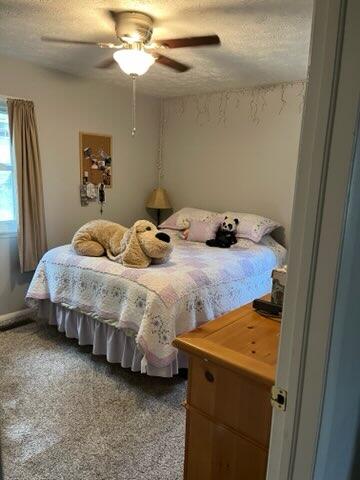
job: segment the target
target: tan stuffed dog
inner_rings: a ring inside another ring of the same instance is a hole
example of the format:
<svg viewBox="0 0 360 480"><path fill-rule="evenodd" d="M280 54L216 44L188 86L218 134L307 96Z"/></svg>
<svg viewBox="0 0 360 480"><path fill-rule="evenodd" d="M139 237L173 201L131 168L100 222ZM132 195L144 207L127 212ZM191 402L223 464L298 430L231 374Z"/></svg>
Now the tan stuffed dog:
<svg viewBox="0 0 360 480"><path fill-rule="evenodd" d="M146 220L139 220L126 232L122 240L120 250L120 260L122 264L126 266L142 268L147 267L152 263L163 263L167 261L173 249L170 236L167 234L158 230L153 223Z"/></svg>
<svg viewBox="0 0 360 480"><path fill-rule="evenodd" d="M160 231L150 222L146 220L139 220L129 229L113 222L102 220L94 220L81 227L75 234L72 241L73 247L78 255L95 256L101 256L106 254L110 260L117 261L128 267L143 268L147 267L152 263L161 263L167 261L173 248L171 241L170 236L165 233Z"/></svg>

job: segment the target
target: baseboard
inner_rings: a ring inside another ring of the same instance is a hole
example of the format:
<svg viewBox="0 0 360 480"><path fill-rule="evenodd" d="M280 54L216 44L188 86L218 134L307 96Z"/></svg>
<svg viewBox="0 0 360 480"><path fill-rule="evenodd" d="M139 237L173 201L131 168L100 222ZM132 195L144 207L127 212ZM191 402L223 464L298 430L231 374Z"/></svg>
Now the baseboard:
<svg viewBox="0 0 360 480"><path fill-rule="evenodd" d="M6 314L0 315L0 324L5 323L12 321L19 320L27 318L32 318L34 314L35 310L35 309L31 308L28 308L24 309Z"/></svg>

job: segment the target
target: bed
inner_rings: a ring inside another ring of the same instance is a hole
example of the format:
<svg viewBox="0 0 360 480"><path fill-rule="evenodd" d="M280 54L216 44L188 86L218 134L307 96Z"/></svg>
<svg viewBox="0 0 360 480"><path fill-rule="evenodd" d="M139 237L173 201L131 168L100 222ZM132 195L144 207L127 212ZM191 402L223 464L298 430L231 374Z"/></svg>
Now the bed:
<svg viewBox="0 0 360 480"><path fill-rule="evenodd" d="M179 238L176 231L164 230L172 236L174 248L170 261L162 265L154 265L146 269L127 268L104 257L83 257L76 255L70 244L49 250L39 263L27 293L27 303L37 309L37 316L55 326L68 337L77 339L80 345L93 345L93 354L106 355L107 361L120 363L124 367L153 376L170 377L178 373L179 368L186 367L186 360L172 345L172 340L178 335L269 292L271 288L271 273L273 268L284 263L286 250L268 234L258 244L241 238L231 249L211 248L202 243L186 241Z"/></svg>

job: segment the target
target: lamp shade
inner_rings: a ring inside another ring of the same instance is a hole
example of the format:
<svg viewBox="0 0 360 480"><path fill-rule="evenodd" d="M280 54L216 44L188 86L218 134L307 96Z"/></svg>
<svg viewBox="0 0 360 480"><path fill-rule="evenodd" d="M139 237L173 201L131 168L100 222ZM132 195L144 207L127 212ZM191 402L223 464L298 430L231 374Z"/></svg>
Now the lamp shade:
<svg viewBox="0 0 360 480"><path fill-rule="evenodd" d="M114 60L118 63L121 69L128 75L142 75L147 72L151 65L154 65L155 59L152 55L148 53L143 50L131 49L125 49L123 50L117 50L113 55Z"/></svg>
<svg viewBox="0 0 360 480"><path fill-rule="evenodd" d="M171 208L171 204L168 195L167 191L163 188L161 187L156 187L151 193L146 203L146 207L156 209L169 209Z"/></svg>

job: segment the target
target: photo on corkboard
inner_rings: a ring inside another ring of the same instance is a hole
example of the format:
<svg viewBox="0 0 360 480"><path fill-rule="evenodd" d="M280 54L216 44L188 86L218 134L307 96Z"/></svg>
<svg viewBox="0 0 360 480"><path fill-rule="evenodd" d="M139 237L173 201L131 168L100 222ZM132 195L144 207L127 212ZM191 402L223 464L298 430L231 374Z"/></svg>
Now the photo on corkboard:
<svg viewBox="0 0 360 480"><path fill-rule="evenodd" d="M112 137L108 135L80 132L79 138L80 146L80 170L81 184L84 185L91 183L95 185L102 183L108 188L112 188Z"/></svg>

